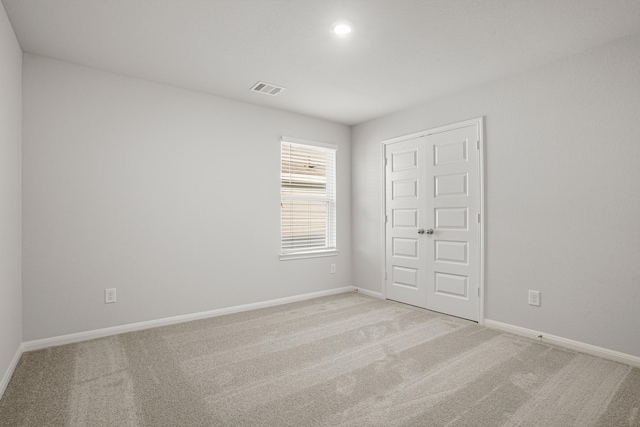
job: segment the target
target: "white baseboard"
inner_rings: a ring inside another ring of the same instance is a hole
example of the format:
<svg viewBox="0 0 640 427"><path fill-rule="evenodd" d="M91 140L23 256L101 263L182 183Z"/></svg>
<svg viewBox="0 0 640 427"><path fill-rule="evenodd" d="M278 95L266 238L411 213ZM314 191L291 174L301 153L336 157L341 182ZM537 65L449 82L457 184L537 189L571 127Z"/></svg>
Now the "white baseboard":
<svg viewBox="0 0 640 427"><path fill-rule="evenodd" d="M306 300L319 297L354 291L355 287L350 286L287 297L254 303L177 316L129 324L82 332L60 336L24 342L22 347L24 351L29 351L84 341L118 334L174 324L252 310Z"/></svg>
<svg viewBox="0 0 640 427"><path fill-rule="evenodd" d="M485 319L484 326L502 331L511 333L533 339L537 341L551 344L591 355L640 368L640 357L584 343L577 341L532 330L496 321Z"/></svg>
<svg viewBox="0 0 640 427"><path fill-rule="evenodd" d="M24 344L20 344L10 364L4 374L0 383L0 398L2 398L11 378L20 359L24 350Z"/></svg>
<svg viewBox="0 0 640 427"><path fill-rule="evenodd" d="M353 287L356 292L376 298L383 299L382 294L382 293L362 288L357 287Z"/></svg>
<svg viewBox="0 0 640 427"><path fill-rule="evenodd" d="M174 324L274 306L342 293L355 291L373 297L382 299L382 293L352 286L339 288L270 300L266 301L171 317L77 333L43 339L24 342L19 347L11 363L7 369L0 383L0 397L3 395L23 352L89 340L118 334ZM484 319L484 326L529 338L538 341L556 345L606 359L640 368L640 357L552 335L529 329L492 320Z"/></svg>

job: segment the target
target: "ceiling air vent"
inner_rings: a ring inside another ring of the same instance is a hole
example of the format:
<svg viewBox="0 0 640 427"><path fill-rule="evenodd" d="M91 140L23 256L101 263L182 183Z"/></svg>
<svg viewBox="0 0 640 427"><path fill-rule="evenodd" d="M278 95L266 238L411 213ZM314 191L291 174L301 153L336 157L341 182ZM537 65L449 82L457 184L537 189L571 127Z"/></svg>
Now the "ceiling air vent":
<svg viewBox="0 0 640 427"><path fill-rule="evenodd" d="M263 82L257 82L251 89L251 91L262 93L273 96L277 95L286 88Z"/></svg>

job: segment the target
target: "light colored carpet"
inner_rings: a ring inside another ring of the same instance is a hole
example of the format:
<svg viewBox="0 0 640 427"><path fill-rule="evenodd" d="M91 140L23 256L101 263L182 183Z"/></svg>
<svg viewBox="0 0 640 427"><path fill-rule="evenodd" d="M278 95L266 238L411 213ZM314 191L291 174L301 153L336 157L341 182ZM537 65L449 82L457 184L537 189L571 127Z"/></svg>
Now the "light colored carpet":
<svg viewBox="0 0 640 427"><path fill-rule="evenodd" d="M115 336L25 353L0 403L0 424L4 426L443 426L640 426L640 373L639 369L490 330L467 321L392 302L374 299L353 292L275 307Z"/></svg>

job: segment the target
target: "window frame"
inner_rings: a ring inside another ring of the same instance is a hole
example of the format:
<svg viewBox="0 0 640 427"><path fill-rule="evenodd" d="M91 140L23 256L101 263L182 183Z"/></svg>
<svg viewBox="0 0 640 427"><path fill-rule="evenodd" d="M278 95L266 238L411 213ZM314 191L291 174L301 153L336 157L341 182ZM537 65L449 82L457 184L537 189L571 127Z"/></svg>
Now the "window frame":
<svg viewBox="0 0 640 427"><path fill-rule="evenodd" d="M296 146L334 150L333 178L334 190L333 199L327 198L329 201L329 211L327 214L327 228L333 228L333 247L330 246L322 249L313 249L305 248L298 251L283 251L283 221L282 208L280 210L280 231L279 235L280 255L279 253L280 260L288 260L310 258L336 256L339 252L337 248L337 162L338 145L297 138L282 136L280 140L280 151L279 176L280 202L282 206L283 200L296 200L290 197L283 198L282 191L282 154L283 144L288 144Z"/></svg>

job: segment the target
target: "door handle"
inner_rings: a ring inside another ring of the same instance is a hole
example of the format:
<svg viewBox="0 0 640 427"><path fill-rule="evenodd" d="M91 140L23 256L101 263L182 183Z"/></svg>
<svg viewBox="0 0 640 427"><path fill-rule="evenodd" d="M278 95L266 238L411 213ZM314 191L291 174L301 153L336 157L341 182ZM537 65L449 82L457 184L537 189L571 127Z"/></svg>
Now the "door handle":
<svg viewBox="0 0 640 427"><path fill-rule="evenodd" d="M418 234L426 234L431 235L435 232L434 231L433 229L424 230L426 229L419 229L418 232Z"/></svg>

